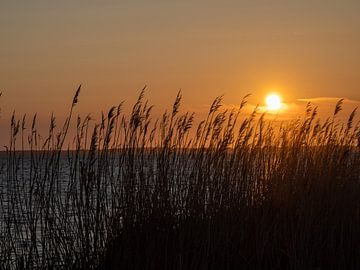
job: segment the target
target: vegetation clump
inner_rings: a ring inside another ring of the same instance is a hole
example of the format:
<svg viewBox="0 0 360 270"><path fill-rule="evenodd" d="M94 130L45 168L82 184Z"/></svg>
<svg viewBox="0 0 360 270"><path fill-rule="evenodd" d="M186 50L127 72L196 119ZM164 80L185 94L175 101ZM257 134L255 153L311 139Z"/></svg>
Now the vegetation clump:
<svg viewBox="0 0 360 270"><path fill-rule="evenodd" d="M122 113L122 103L103 114L100 123L93 123L91 117L73 119L80 92L80 86L76 93L64 124L57 133L56 118L51 116L49 132L43 140L38 132L36 114L29 125L25 116L18 120L14 115L11 120L10 141L6 151L0 154L0 269L328 269L360 269L360 248L360 125L354 123L356 109L350 115L347 123L341 124L335 120L342 107L342 99L337 103L333 116L323 123L317 116L317 109L308 104L304 119L277 125L256 110L244 119L242 112L247 96L236 110L226 111L221 108L222 97L215 98L205 119L195 125L193 113L180 113L181 93L177 95L172 109L154 122L151 117L152 109L144 99L144 88L128 117ZM76 124L73 128L76 134L68 146L68 134L74 119Z"/></svg>

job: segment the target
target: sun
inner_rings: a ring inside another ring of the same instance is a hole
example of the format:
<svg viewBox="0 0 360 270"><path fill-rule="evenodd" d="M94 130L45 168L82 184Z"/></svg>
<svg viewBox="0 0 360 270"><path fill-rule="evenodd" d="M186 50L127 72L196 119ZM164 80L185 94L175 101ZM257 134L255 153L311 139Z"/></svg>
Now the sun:
<svg viewBox="0 0 360 270"><path fill-rule="evenodd" d="M266 97L266 109L269 111L276 111L280 109L281 109L282 105L281 97L277 94L271 94Z"/></svg>

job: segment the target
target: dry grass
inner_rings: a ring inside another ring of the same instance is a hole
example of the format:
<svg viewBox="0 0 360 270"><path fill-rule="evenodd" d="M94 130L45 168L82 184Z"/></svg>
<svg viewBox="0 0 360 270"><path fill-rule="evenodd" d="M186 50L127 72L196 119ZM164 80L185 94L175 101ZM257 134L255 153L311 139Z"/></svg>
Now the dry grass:
<svg viewBox="0 0 360 270"><path fill-rule="evenodd" d="M94 127L90 117L78 118L76 127L70 127L80 91L80 86L71 105L68 117L58 133L55 116L51 116L48 136L42 140L37 130L36 115L29 126L25 116L18 121L14 115L11 120L10 141L6 152L1 154L0 233L0 269L42 269L65 268L88 269L354 269L360 268L360 209L360 130L358 124L353 125L356 109L343 125L335 120L342 107L342 99L336 106L333 116L323 123L317 117L317 110L308 104L304 120L290 122L277 127L263 115L257 117L257 111L240 121L241 110L246 103L246 97L237 110L221 111L221 97L215 99L206 118L194 127L194 114L179 112L181 94L177 96L172 110L154 122L151 118L152 107L145 100L143 89L128 119L122 112L122 105L111 108ZM65 144L70 128L77 129L71 152Z"/></svg>

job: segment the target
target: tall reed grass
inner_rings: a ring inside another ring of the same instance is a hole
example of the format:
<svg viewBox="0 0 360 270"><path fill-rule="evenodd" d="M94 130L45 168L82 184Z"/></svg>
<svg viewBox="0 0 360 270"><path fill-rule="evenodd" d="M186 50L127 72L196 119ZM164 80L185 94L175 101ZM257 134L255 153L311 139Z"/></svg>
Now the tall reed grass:
<svg viewBox="0 0 360 270"><path fill-rule="evenodd" d="M222 98L218 97L213 102L205 119L195 126L193 113L180 113L181 93L177 95L171 111L165 113L158 119L152 120L152 108L144 98L145 88L140 94L129 116L122 113L122 103L103 115L100 123L94 123L90 116L83 118L74 116L80 93L80 86L75 95L64 124L58 128L55 116L51 116L48 134L43 139L38 132L36 115L30 120L25 116L18 119L13 114L10 127L10 141L5 152L1 153L0 192L0 269L360 269L360 255L360 127L354 121L356 110L350 115L347 123L341 124L335 120L342 107L342 99L337 103L333 115L324 122L317 118L317 109L308 104L304 118L277 126L255 110L244 119L242 111L246 103L246 97L236 110L226 111L221 108ZM69 146L68 130L77 131Z"/></svg>

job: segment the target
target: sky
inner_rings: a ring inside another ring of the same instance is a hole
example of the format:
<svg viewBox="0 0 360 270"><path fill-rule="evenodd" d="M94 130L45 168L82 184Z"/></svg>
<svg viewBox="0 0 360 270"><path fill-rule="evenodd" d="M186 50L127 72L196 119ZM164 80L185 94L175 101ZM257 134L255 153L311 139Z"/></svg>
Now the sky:
<svg viewBox="0 0 360 270"><path fill-rule="evenodd" d="M318 0L284 1L276 0L168 1L117 1L113 0L61 1L37 0L30 1L0 0L0 91L4 92L0 100L1 114L0 125L8 124L10 115L14 110L19 114L37 112L45 124L52 112L61 117L67 111L73 95L79 84L83 86L77 113L98 113L124 100L130 107L143 86L147 85L147 99L160 109L169 107L180 88L183 94L183 102L185 110L201 111L218 95L224 94L224 104L238 104L245 94L251 93L250 103L261 104L269 91L276 90L291 108L303 108L304 99L328 104L341 97L346 99L350 105L356 105L360 99L360 1L350 0Z"/></svg>

